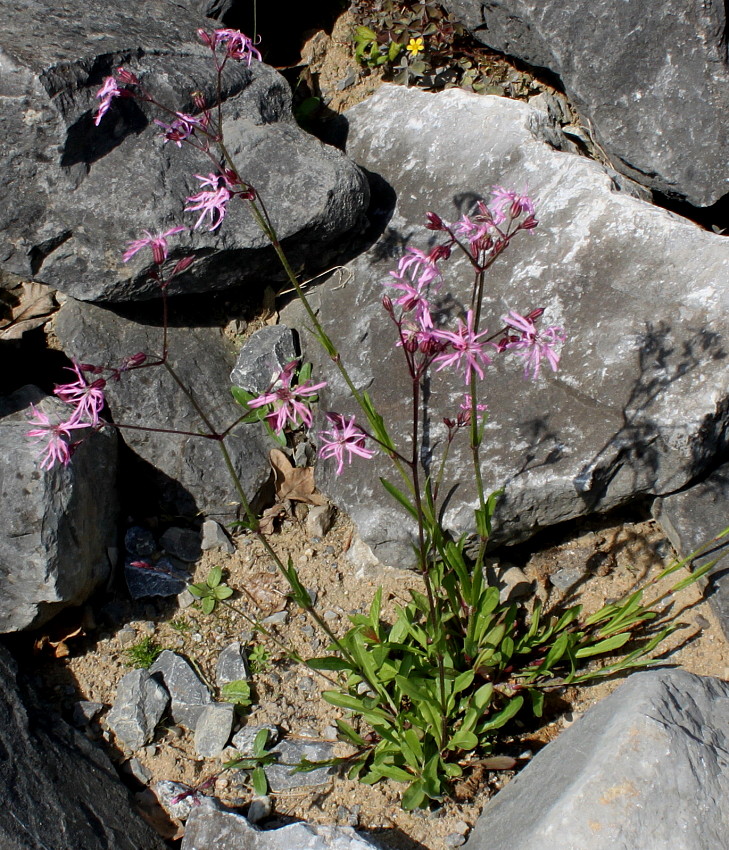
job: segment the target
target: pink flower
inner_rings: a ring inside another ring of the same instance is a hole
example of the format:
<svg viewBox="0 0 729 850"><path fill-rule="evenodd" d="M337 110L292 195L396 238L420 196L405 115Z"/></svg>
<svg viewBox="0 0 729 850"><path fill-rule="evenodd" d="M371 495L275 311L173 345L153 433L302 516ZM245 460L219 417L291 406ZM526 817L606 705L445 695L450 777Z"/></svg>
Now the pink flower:
<svg viewBox="0 0 729 850"><path fill-rule="evenodd" d="M210 173L206 178L201 175L194 175L201 182L201 187L210 186L210 191L202 191L185 199L188 203L184 211L202 211L193 229L199 228L206 216L210 216L210 231L217 229L223 221L227 211L227 205L234 193L231 189L228 181L224 175L220 174Z"/></svg>
<svg viewBox="0 0 729 850"><path fill-rule="evenodd" d="M54 424L45 412L31 405L32 413L29 417L30 424L37 426L26 432L26 436L37 442L45 441L46 445L41 454L42 459L40 464L42 469L49 470L57 463L67 466L70 461L74 446L68 445L72 430L87 427L86 423L71 420Z"/></svg>
<svg viewBox="0 0 729 850"><path fill-rule="evenodd" d="M75 409L68 423L80 423L78 427L99 427L99 415L105 404L104 388L106 383L101 377L89 385L78 363L74 363L73 367L67 367L76 374L78 380L69 384L57 385L53 393L67 404L74 405Z"/></svg>
<svg viewBox="0 0 729 850"><path fill-rule="evenodd" d="M416 321L422 328L433 328L430 310L430 305L427 297L430 285L440 278L440 272L435 261L430 256L415 248L408 248L406 255L401 258L398 264L398 270L389 273L395 282L389 281L384 282L384 286L399 290L402 294L390 302L399 305L404 312L414 312Z"/></svg>
<svg viewBox="0 0 729 850"><path fill-rule="evenodd" d="M513 350L525 359L524 376L528 377L531 370L531 379L536 379L539 375L542 359L546 360L554 372L557 370L560 358L554 348L566 340L566 335L562 329L556 326L550 326L541 330L536 327L534 320L543 311L539 310L525 317L513 311L501 318L508 328L519 332L520 336L508 336L504 344L499 346L503 350Z"/></svg>
<svg viewBox="0 0 729 850"><path fill-rule="evenodd" d="M347 462L351 464L354 455L367 459L371 458L376 452L365 447L366 436L355 423L354 415L348 420L342 415L330 412L326 417L333 427L329 430L320 432L319 437L323 444L319 451L319 456L324 459L333 458L337 461L336 475L340 475L343 469L346 451L347 457Z"/></svg>
<svg viewBox="0 0 729 850"><path fill-rule="evenodd" d="M155 264L160 265L164 263L168 255L167 237L187 230L187 227L179 226L170 229L164 233L154 236L147 230L143 231L146 237L129 242L127 250L123 253L123 261L126 262L139 251L146 247L152 248L153 260Z"/></svg>
<svg viewBox="0 0 729 850"><path fill-rule="evenodd" d="M100 102L94 120L94 125L99 126L101 120L110 107L112 99L122 95L122 91L118 86L117 80L113 76L109 76L104 79L101 89L97 92L96 97Z"/></svg>
<svg viewBox="0 0 729 850"><path fill-rule="evenodd" d="M389 273L397 280L402 280L406 275L421 288L440 278L440 271L435 261L428 255L416 248L408 247L405 254L398 263L398 270Z"/></svg>
<svg viewBox="0 0 729 850"><path fill-rule="evenodd" d="M272 411L265 417L269 425L276 433L281 433L288 422L294 428L304 425L310 429L313 420L312 413L308 406L308 399L316 395L318 390L327 385L325 381L315 384L308 382L292 387L291 383L293 379L296 361L292 361L282 371L274 384L280 383L281 385L247 403L249 408L259 408L272 404Z"/></svg>
<svg viewBox="0 0 729 850"><path fill-rule="evenodd" d="M485 352L484 347L487 343L481 340L489 335L486 330L476 334L474 327L474 315L472 310L467 310L467 323L460 322L456 333L438 330L433 332L433 336L437 339L448 344L449 349L436 357L433 362L440 364L437 371L456 364L464 370L466 384L470 383L472 371L476 372L481 380L483 376L483 368L492 361Z"/></svg>
<svg viewBox="0 0 729 850"><path fill-rule="evenodd" d="M500 186L493 186L493 192L492 209L503 217L508 216L513 219L517 218L524 213L529 217L534 216L535 210L533 201L525 194L520 194L513 190L508 190Z"/></svg>
<svg viewBox="0 0 729 850"><path fill-rule="evenodd" d="M261 62L261 53L254 47L251 39L239 31L232 29L219 29L214 31L214 43L216 48L219 45L224 45L226 49L226 55L230 58L239 61L245 60L249 67L253 58Z"/></svg>
<svg viewBox="0 0 729 850"><path fill-rule="evenodd" d="M154 119L154 123L163 129L164 143L171 141L181 148L183 142L195 133L198 128L204 128L205 122L183 113L176 112L177 117L170 124L166 124L158 119Z"/></svg>

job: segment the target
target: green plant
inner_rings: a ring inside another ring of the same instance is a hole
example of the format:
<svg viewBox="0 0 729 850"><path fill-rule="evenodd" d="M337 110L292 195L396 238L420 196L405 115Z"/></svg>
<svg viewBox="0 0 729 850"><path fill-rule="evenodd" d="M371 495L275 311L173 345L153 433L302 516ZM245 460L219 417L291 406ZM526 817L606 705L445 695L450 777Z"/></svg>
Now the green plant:
<svg viewBox="0 0 729 850"><path fill-rule="evenodd" d="M210 572L204 582L188 585L188 589L192 595L199 599L203 613L208 614L212 613L215 609L218 602L229 598L235 592L226 583L222 581L222 567L216 566Z"/></svg>
<svg viewBox="0 0 729 850"><path fill-rule="evenodd" d="M224 701L231 703L241 710L248 708L252 703L252 694L251 687L248 681L244 680L237 680L224 684L221 688L221 695Z"/></svg>
<svg viewBox="0 0 729 850"><path fill-rule="evenodd" d="M251 781L254 793L259 796L265 795L268 790L268 783L264 769L265 765L273 763L277 760L277 756L267 750L269 731L264 728L257 733L253 741L252 753L226 762L223 767L227 770L241 770L250 772Z"/></svg>
<svg viewBox="0 0 729 850"><path fill-rule="evenodd" d="M169 626L179 633L183 635L193 630L193 626L185 617L179 617L169 621Z"/></svg>
<svg viewBox="0 0 729 850"><path fill-rule="evenodd" d="M269 669L271 665L271 654L262 644L257 644L251 648L248 654L248 659L251 671L254 675L262 673Z"/></svg>
<svg viewBox="0 0 729 850"><path fill-rule="evenodd" d="M125 649L125 654L129 663L136 668L148 668L153 664L157 657L164 649L155 643L152 637L146 636L133 645Z"/></svg>

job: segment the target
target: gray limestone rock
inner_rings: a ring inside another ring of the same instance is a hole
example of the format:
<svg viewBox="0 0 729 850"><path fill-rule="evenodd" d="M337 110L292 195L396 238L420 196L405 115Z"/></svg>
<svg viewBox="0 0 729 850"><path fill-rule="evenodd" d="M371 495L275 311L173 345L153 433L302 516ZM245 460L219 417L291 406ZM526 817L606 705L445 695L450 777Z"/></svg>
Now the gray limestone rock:
<svg viewBox="0 0 729 850"><path fill-rule="evenodd" d="M235 641L223 649L219 655L216 667L216 684L220 687L231 682L248 679L250 676L248 665L245 653L239 641Z"/></svg>
<svg viewBox="0 0 729 850"><path fill-rule="evenodd" d="M105 754L51 712L26 688L14 661L4 647L0 647L0 752L4 753L0 761L0 846L5 850L37 850L49 848L80 850L164 850L165 844L133 809L128 792L119 780L115 769Z"/></svg>
<svg viewBox="0 0 729 850"><path fill-rule="evenodd" d="M210 22L174 0L127 0L122 4L91 4L78 0L46 5L33 0L4 9L0 48L3 65L0 169L5 177L0 188L0 256L5 271L46 282L78 299L116 302L159 297L158 285L148 278L152 254L144 249L124 264L122 250L145 230L155 234L180 224L195 225L195 216L183 213L185 198L201 190L194 175L211 171L210 159L189 145L165 144L153 119L161 117L150 103L118 97L97 127L93 121L101 81L120 65L135 74L151 95L174 110L198 114L190 92L197 90L214 103L216 86L210 51L197 39L197 27L210 27ZM295 268L305 262L324 268L337 241L358 227L367 203L366 179L343 154L301 131L292 116L290 85L273 69L260 63L227 62L222 82L226 147L244 176L261 193ZM252 218L246 202L230 203L224 225L212 232L204 227L175 237L170 257L195 256L198 262L171 283L170 292L208 292L280 272L275 255Z"/></svg>
<svg viewBox="0 0 729 850"><path fill-rule="evenodd" d="M471 210L476 198L488 198L494 184L528 189L537 200L537 229L519 236L489 270L483 305L483 326L496 332L506 311L544 307L543 324L563 326L567 333L559 373L545 369L536 384L524 379L520 359L501 358L485 375L482 392L490 408L481 455L486 492L505 487L495 518L493 542L523 540L541 527L622 504L638 495L673 492L707 466L725 441L729 378L725 342L729 312L729 241L620 191L605 168L580 156L556 151L540 140L546 116L523 103L453 90L435 94L384 85L373 97L349 111L348 153L391 188L378 197L382 235L368 252L348 265L353 277L345 287L331 282L313 292L310 301L336 340L356 387L371 394L401 448L408 446L410 386L393 326L381 306L383 285L407 246L426 248L434 243L434 234L423 227L427 210L452 221ZM337 478L333 461L319 463L319 488L352 516L364 541L384 564L412 565L411 541L416 537L406 515L385 494L378 479L394 475L388 460L381 457L369 462L358 458ZM444 490L448 495L444 523L456 536L474 531L473 510L476 503L467 440L453 442ZM432 375L427 411L427 451L444 443L443 417L455 415L464 397L463 377L445 371ZM305 356L314 362L314 374L330 382L320 395L320 409L355 413L346 386L316 342L307 338ZM472 277L468 264L456 255L443 266L445 277L439 296L453 317L466 310ZM307 324L298 304L281 316L292 327Z"/></svg>
<svg viewBox="0 0 729 850"><path fill-rule="evenodd" d="M198 718L195 728L194 739L196 752L201 756L207 758L218 757L225 747L231 735L234 717L234 706L229 703L214 703L205 707Z"/></svg>
<svg viewBox="0 0 729 850"><path fill-rule="evenodd" d="M322 784L330 781L334 771L332 767L323 767L307 772L293 772L293 767L303 759L313 762L332 758L334 754L334 747L328 742L285 739L270 751L277 754L282 764L274 763L265 767L265 771L271 790L275 793L289 789Z"/></svg>
<svg viewBox="0 0 729 850"><path fill-rule="evenodd" d="M117 738L133 752L150 742L154 735L155 729L170 701L170 696L166 689L145 669L136 669L125 675L119 682L113 707L106 718L107 725L113 730Z"/></svg>
<svg viewBox="0 0 729 850"><path fill-rule="evenodd" d="M111 577L111 565L107 550L115 545L118 508L116 495L117 445L116 434L108 428L94 434L80 443L68 467L57 465L51 470L40 469L39 455L42 449L26 437L31 404L59 422L68 417L69 407L56 398L47 396L35 387L27 386L0 400L0 437L3 449L0 455L0 592L4 601L0 611L0 633L12 632L42 625L62 608L82 603Z"/></svg>
<svg viewBox="0 0 729 850"><path fill-rule="evenodd" d="M726 799L729 792L729 761L726 754L729 737L729 683L669 669L635 674L542 750L527 767L486 805L465 847L469 850L614 850L618 848L670 848L674 850L703 850L726 847L729 821Z"/></svg>
<svg viewBox="0 0 729 850"><path fill-rule="evenodd" d="M652 507L653 514L680 556L685 557L710 541L729 526L729 464L723 464L702 481L683 491L655 500ZM729 563L726 559L728 545L725 538L694 561L694 566L699 567L711 560L719 559L710 572L710 583L709 600L720 621L724 633L729 638Z"/></svg>
<svg viewBox="0 0 729 850"><path fill-rule="evenodd" d="M229 555L235 553L235 546L228 537L225 531L221 525L213 520L207 520L203 523L202 530L202 534L201 547L203 551L218 548Z"/></svg>
<svg viewBox="0 0 729 850"><path fill-rule="evenodd" d="M292 330L282 325L273 325L258 329L248 338L239 352L236 364L230 375L231 384L253 393L263 393L272 385L285 366L297 357Z"/></svg>
<svg viewBox="0 0 729 850"><path fill-rule="evenodd" d="M444 5L486 45L557 75L616 169L648 187L700 206L711 205L729 192L729 169L725 158L715 155L728 144L725 116L729 105L729 70L726 45L727 11L724 3L688 3L683 0L647 0L637 3L602 0L445 0Z"/></svg>
<svg viewBox="0 0 729 850"><path fill-rule="evenodd" d="M127 445L159 471L159 484L164 501L170 502L177 513L190 516L202 511L209 515L231 516L235 511L236 492L225 466L220 449L214 440L199 437L126 429L122 434ZM124 318L108 309L68 299L56 318L55 330L67 354L83 362L116 365L137 352L146 352L151 358L160 354L163 328ZM230 396L228 377L232 356L218 328L206 327L170 327L169 332L170 361L181 381L195 393L201 405L218 429L225 429L240 416L241 409ZM124 374L119 381L109 380L106 387L107 400L115 421L136 426L146 426L198 433L204 428L191 402L163 366ZM226 445L249 499L253 498L270 474L266 443L262 425L238 425L226 439Z"/></svg>
<svg viewBox="0 0 729 850"><path fill-rule="evenodd" d="M254 726L245 726L238 731L233 737L231 743L234 748L243 756L252 755L254 750L254 742L257 735L262 729L268 730L267 745L268 747L278 739L278 729L272 725L256 725Z"/></svg>
<svg viewBox="0 0 729 850"><path fill-rule="evenodd" d="M274 830L260 831L251 825L246 818L234 812L200 808L192 810L187 822L181 850L293 850L372 850L375 846L359 835L351 827L338 827L301 823L296 823Z"/></svg>
<svg viewBox="0 0 729 850"><path fill-rule="evenodd" d="M170 712L175 722L194 730L200 716L206 707L212 703L212 696L207 686L185 658L169 650L163 650L149 669L150 674L160 674L171 697Z"/></svg>

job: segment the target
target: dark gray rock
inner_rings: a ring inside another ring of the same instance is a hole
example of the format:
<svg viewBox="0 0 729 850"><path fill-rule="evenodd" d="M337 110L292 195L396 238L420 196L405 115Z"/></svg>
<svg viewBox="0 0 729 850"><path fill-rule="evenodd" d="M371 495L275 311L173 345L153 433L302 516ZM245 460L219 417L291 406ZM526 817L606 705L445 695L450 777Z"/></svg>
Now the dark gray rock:
<svg viewBox="0 0 729 850"><path fill-rule="evenodd" d="M700 547L708 543L729 525L729 464L723 464L703 481L683 491L655 500L652 507L652 513L680 556L685 557ZM728 544L725 538L693 562L697 568L712 560L719 559L710 572L710 603L718 617L725 635L729 638L729 564L726 558Z"/></svg>
<svg viewBox="0 0 729 850"><path fill-rule="evenodd" d="M32 404L60 421L68 417L69 406L29 385L0 400L0 437L3 449L0 453L0 593L4 601L0 609L0 634L39 626L65 607L82 603L98 588L109 580L111 573L109 549L115 546L118 508L116 495L117 445L116 434L108 429L95 433L79 445L68 467L57 466L50 470L41 470L38 459L40 448L25 436Z"/></svg>
<svg viewBox="0 0 729 850"><path fill-rule="evenodd" d="M169 650L164 650L149 669L149 673L160 675L171 697L170 712L175 722L183 724L189 729L194 730L200 716L206 707L212 703L212 696L207 686L198 675L188 661L181 656Z"/></svg>
<svg viewBox="0 0 729 850"><path fill-rule="evenodd" d="M124 569L126 583L132 600L155 596L166 597L176 596L185 590L190 579L190 575L179 561L176 565L172 559L163 557L157 560L150 559L127 562Z"/></svg>
<svg viewBox="0 0 729 850"><path fill-rule="evenodd" d="M558 75L566 91L609 156L615 168L648 187L700 206L711 205L729 192L729 166L716 152L725 149L728 141L725 117L729 104L729 72L725 32L728 23L724 3L688 3L683 0L649 0L638 4L603 0L446 0L445 5L486 45Z"/></svg>
<svg viewBox="0 0 729 850"><path fill-rule="evenodd" d="M21 683L16 664L4 647L0 647L0 751L4 754L0 761L0 846L5 850L40 850L44 848L89 850L164 850L165 844L142 820L133 809L128 793L117 777L115 769L104 753L60 719L50 714Z"/></svg>
<svg viewBox="0 0 729 850"><path fill-rule="evenodd" d="M726 847L729 818L726 802L729 785L729 684L716 679L697 676L678 669L635 673L611 695L592 708L536 756L525 769L486 805L465 847L469 850L578 850L614 850L618 848L668 848L672 850L702 850Z"/></svg>
<svg viewBox="0 0 729 850"><path fill-rule="evenodd" d="M304 850L372 850L375 846L359 835L351 827L338 827L301 823L296 823L274 830L260 831L251 825L245 817L230 811L197 808L192 810L188 818L181 850L293 850Z"/></svg>
<svg viewBox="0 0 729 850"><path fill-rule="evenodd" d="M411 389L393 327L381 306L382 285L408 245L424 248L433 243L433 234L422 227L428 209L454 221L495 184L528 189L537 200L538 229L520 236L490 269L483 304L484 326L497 331L504 312L545 307L544 324L564 326L568 335L557 375L546 369L536 384L524 379L519 362L502 360L489 369L482 388L490 409L481 456L486 491L504 488L495 519L493 542L522 540L539 528L627 502L639 494L673 492L707 466L725 441L729 378L725 342L729 241L617 190L611 176L597 162L554 150L543 142L546 116L522 103L452 90L437 94L384 85L372 98L349 111L348 153L388 184L398 203L384 191L378 198L383 234L368 252L349 264L352 280L343 287L332 281L312 292L311 301L339 346L357 388L370 392L400 445L407 446ZM411 565L414 534L406 516L383 491L378 476L396 476L386 458L356 460L337 479L333 462L319 463L318 486L354 519L360 534L382 563ZM450 494L444 524L457 535L473 531L474 488L467 440L453 442L443 491ZM442 372L433 375L428 403L429 447L444 443L443 416L454 416L463 400L463 377ZM317 380L330 380L321 394L320 409L355 413L346 386L317 344L307 337L305 357L314 362ZM472 274L463 259L454 257L444 265L444 287L456 314L468 297ZM281 314L288 325L299 328L308 324L298 304ZM453 128L458 126L458 145L453 143Z"/></svg>
<svg viewBox="0 0 729 850"><path fill-rule="evenodd" d="M158 549L154 536L149 530L139 526L131 526L125 534L124 543L126 551L133 559L146 558L151 557Z"/></svg>
<svg viewBox="0 0 729 850"><path fill-rule="evenodd" d="M292 772L294 767L303 759L314 762L326 760L334 757L334 748L329 742L284 739L270 751L278 755L281 764L275 763L265 766L265 770L271 790L275 793L295 788L318 785L329 782L334 773L334 769L330 767L323 767L307 772Z"/></svg>
<svg viewBox="0 0 729 850"><path fill-rule="evenodd" d="M207 758L217 757L226 746L231 735L234 717L234 706L229 703L214 703L205 707L202 711L195 726L194 740L196 752L201 756Z"/></svg>
<svg viewBox="0 0 729 850"><path fill-rule="evenodd" d="M248 665L245 653L239 641L235 641L223 649L219 655L216 667L216 684L220 687L231 682L242 680L247 680L250 676Z"/></svg>
<svg viewBox="0 0 729 850"><path fill-rule="evenodd" d="M166 689L145 669L136 669L125 675L119 682L113 707L106 718L107 725L113 730L117 738L133 752L139 749L152 740L156 727L169 703L170 696Z"/></svg>
<svg viewBox="0 0 729 850"><path fill-rule="evenodd" d="M198 560L202 555L200 534L192 529L175 527L171 527L164 532L160 539L160 544L164 551L185 562L192 563Z"/></svg>
<svg viewBox="0 0 729 850"><path fill-rule="evenodd" d="M183 214L184 198L200 190L194 175L211 171L208 157L186 145L163 144L153 119L159 116L150 104L118 97L98 127L94 127L95 97L104 77L120 65L135 73L154 97L178 111L196 112L189 93L199 90L212 102L216 83L208 49L199 42L195 30L210 23L173 0L129 0L122 4L96 6L79 0L61 4L18 3L4 10L0 47L4 57L2 93L5 105L0 121L3 144L0 166L4 178L0 192L0 253L5 271L40 280L82 300L125 301L159 297L158 285L148 280L151 252L143 250L125 264L121 253L145 229L156 234L180 223L195 224L193 214ZM264 200L294 265L327 263L335 242L357 227L367 203L366 181L345 155L301 131L292 117L290 88L282 76L266 65L229 62L224 72L225 130L228 151ZM231 203L224 226L212 233L203 228L176 239L171 258L193 255L199 260L171 284L170 292L202 292L226 288L279 270L277 261L244 202Z"/></svg>
<svg viewBox="0 0 729 850"><path fill-rule="evenodd" d="M190 516L198 513L232 515L237 498L219 447L213 439L126 429L122 437L130 447L164 475L161 484L164 500L170 502L177 513ZM56 317L56 332L67 354L87 363L118 365L125 358L142 351L154 357L162 347L161 328L126 319L107 309L69 299ZM171 327L169 331L170 361L182 382L193 391L215 426L221 430L239 418L241 409L230 396L228 377L232 355L217 327ZM189 399L162 366L125 374L119 381L109 380L106 389L108 403L116 422L136 426L147 426L199 433L203 426ZM271 473L267 458L267 445L262 426L255 424L236 427L226 439L226 444L249 499L253 498Z"/></svg>
<svg viewBox="0 0 729 850"><path fill-rule="evenodd" d="M269 389L285 366L297 357L292 330L282 325L274 325L261 328L252 334L241 349L230 378L232 384L253 393L262 393Z"/></svg>

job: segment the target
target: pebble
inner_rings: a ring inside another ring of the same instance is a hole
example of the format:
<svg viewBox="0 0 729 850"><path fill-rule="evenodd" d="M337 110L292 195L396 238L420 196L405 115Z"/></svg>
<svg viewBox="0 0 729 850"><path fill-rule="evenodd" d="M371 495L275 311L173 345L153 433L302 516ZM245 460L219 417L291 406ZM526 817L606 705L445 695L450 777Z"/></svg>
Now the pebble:
<svg viewBox="0 0 729 850"><path fill-rule="evenodd" d="M465 836L456 832L452 832L445 837L444 842L447 847L452 847L454 848L462 846L466 841Z"/></svg>
<svg viewBox="0 0 729 850"><path fill-rule="evenodd" d="M326 610L323 614L323 618L328 621L332 621L338 619L338 615L335 611L331 610Z"/></svg>
<svg viewBox="0 0 729 850"><path fill-rule="evenodd" d="M272 811L272 800L268 795L260 797L253 797L250 804L247 814L247 819L250 823L254 824L259 822L270 815Z"/></svg>
<svg viewBox="0 0 729 850"><path fill-rule="evenodd" d="M124 627L117 632L116 637L122 647L127 647L133 644L137 641L137 634L134 628L128 627Z"/></svg>
<svg viewBox="0 0 729 850"><path fill-rule="evenodd" d="M288 620L288 611L281 611L273 614L263 619L263 624L268 625L284 625Z"/></svg>
<svg viewBox="0 0 729 850"><path fill-rule="evenodd" d="M125 765L130 774L142 784L145 785L149 784L152 778L152 772L146 767L136 758L132 758Z"/></svg>
<svg viewBox="0 0 729 850"><path fill-rule="evenodd" d="M305 676L298 680L298 687L305 692L310 692L316 690L316 684L311 676Z"/></svg>
<svg viewBox="0 0 729 850"><path fill-rule="evenodd" d="M322 731L321 736L325 741L329 741L333 742L338 740L338 731L336 727L332 725L327 725Z"/></svg>
<svg viewBox="0 0 729 850"><path fill-rule="evenodd" d="M463 835L467 834L470 828L468 824L464 821L457 821L453 826L454 832L456 832Z"/></svg>

